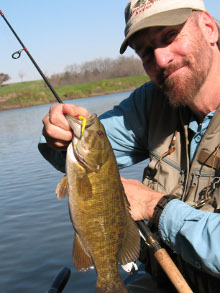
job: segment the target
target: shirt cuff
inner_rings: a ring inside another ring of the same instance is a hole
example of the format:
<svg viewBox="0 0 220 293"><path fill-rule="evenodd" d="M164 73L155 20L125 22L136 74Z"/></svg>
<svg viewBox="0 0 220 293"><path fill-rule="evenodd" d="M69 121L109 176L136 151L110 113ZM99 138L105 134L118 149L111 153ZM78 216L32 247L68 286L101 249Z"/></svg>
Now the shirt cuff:
<svg viewBox="0 0 220 293"><path fill-rule="evenodd" d="M185 203L177 199L173 199L165 206L159 220L158 228L160 235L167 245L170 246L175 252L175 246L177 233L178 233L184 224L186 216L192 212L193 208Z"/></svg>

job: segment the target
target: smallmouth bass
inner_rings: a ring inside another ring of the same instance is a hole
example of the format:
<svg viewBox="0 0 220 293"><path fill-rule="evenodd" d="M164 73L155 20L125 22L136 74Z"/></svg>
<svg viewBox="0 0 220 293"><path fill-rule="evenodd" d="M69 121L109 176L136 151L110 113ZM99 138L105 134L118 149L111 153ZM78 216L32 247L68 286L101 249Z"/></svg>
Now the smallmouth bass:
<svg viewBox="0 0 220 293"><path fill-rule="evenodd" d="M103 293L109 292L119 293L128 292L119 274L118 267L118 263L123 264L136 260L139 256L140 244L140 236L137 228L129 213L129 207L120 178L118 168L114 154L104 128L102 124L95 114L85 121L84 130L82 133L82 120L66 114L66 118L74 133L74 137L67 150L66 163L66 174L58 184L56 191L58 198L60 199L68 195L70 217L75 231L75 236L73 248L73 261L76 268L80 271L84 271L92 267L95 267L97 274L96 293Z"/></svg>

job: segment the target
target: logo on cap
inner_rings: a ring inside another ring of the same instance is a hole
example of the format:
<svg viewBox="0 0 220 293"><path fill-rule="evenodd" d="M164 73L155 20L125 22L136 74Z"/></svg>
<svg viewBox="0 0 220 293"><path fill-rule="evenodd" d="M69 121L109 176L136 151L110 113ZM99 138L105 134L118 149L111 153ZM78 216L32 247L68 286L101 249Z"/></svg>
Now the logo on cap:
<svg viewBox="0 0 220 293"><path fill-rule="evenodd" d="M142 5L142 4L146 4L144 3L148 2L152 3L156 0L138 0L134 5L133 7L136 8Z"/></svg>

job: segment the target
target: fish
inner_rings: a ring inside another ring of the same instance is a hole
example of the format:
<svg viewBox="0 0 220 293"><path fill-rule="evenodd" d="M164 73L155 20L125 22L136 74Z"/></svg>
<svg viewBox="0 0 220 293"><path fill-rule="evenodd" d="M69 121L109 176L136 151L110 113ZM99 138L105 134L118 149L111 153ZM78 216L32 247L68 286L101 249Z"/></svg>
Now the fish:
<svg viewBox="0 0 220 293"><path fill-rule="evenodd" d="M120 175L114 153L103 125L96 114L91 115L87 120L80 116L74 117L67 114L66 118L74 134L73 139L67 148L66 161L66 174L59 182L56 189L57 197L61 199L68 195L68 203L70 216L75 232L73 247L73 263L78 271L87 271L88 269L95 268L97 274L96 289L96 293L123 293L128 292L119 274L119 264L123 265L130 262L138 259L140 248L140 235L137 227L129 212L129 204L127 199L120 179Z"/></svg>

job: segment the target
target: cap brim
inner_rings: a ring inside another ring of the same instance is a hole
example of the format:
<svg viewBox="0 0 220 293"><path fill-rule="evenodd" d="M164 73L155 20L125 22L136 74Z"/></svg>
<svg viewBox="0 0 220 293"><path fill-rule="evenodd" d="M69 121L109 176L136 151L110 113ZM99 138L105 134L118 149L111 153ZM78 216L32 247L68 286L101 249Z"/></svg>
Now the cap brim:
<svg viewBox="0 0 220 293"><path fill-rule="evenodd" d="M141 21L136 25L135 25L133 29L131 28L128 33L121 46L120 50L120 54L124 53L128 46L128 41L131 36L137 32L143 29L156 26L171 26L181 24L185 22L189 17L192 11L192 8L178 8L180 9L171 10L163 12L147 17Z"/></svg>

